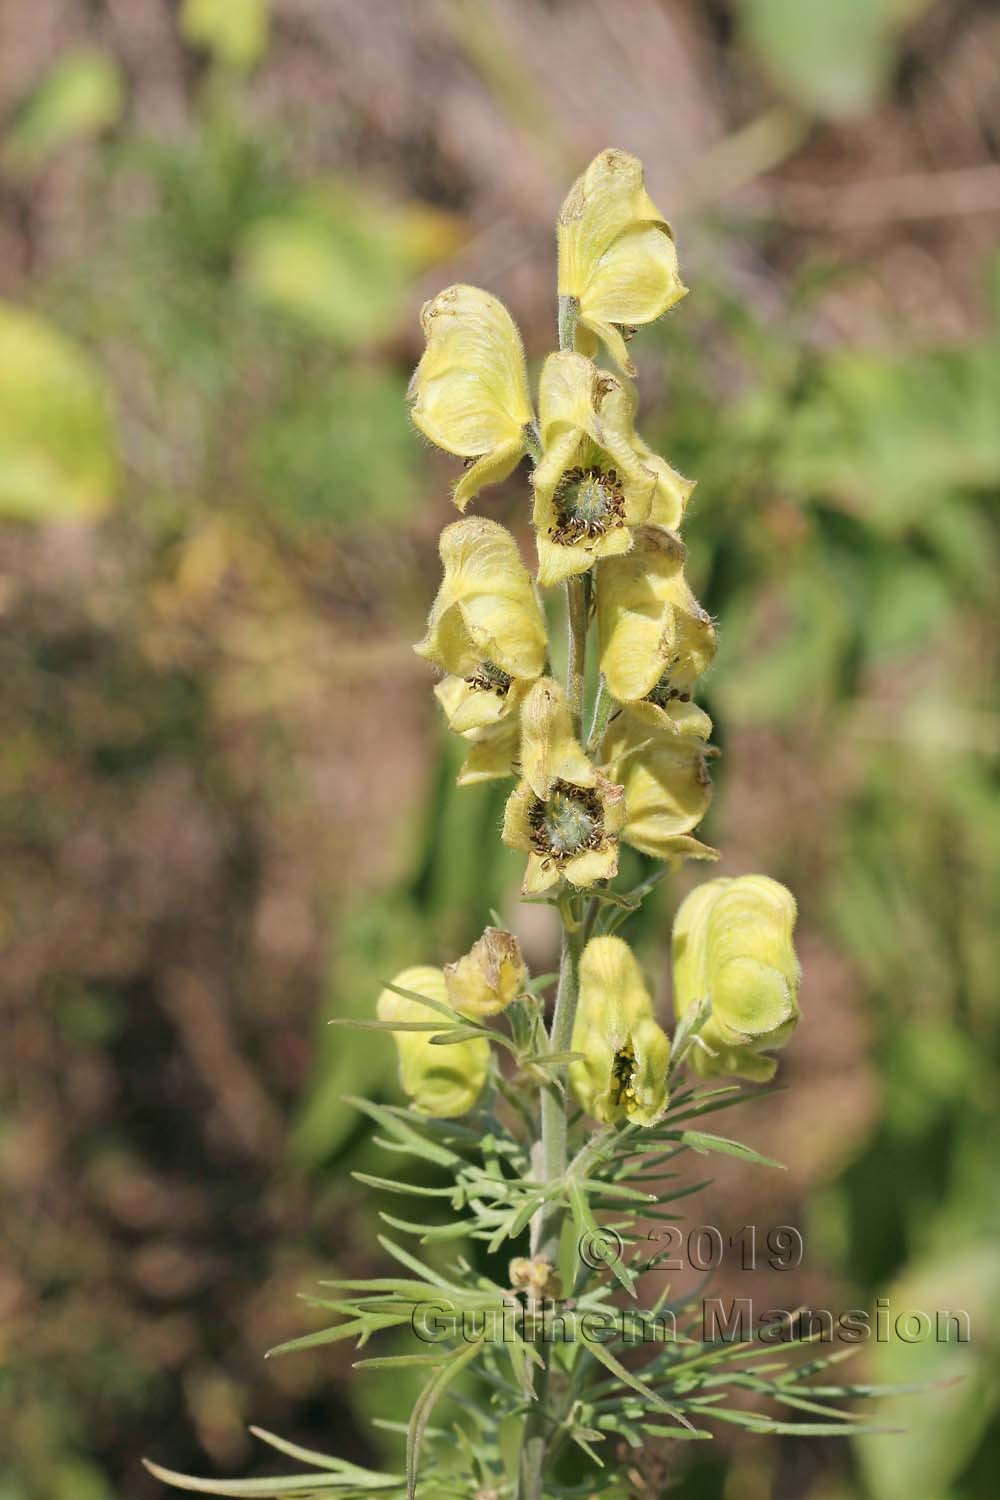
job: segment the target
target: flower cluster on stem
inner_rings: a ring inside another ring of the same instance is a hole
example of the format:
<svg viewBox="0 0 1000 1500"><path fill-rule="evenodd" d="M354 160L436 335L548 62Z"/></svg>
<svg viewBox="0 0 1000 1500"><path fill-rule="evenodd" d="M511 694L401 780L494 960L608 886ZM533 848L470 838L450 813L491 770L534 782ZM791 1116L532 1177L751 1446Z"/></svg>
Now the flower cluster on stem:
<svg viewBox="0 0 1000 1500"><path fill-rule="evenodd" d="M312 1466L313 1474L220 1485L150 1468L182 1489L249 1497L292 1492L418 1500L626 1500L635 1458L617 1473L609 1436L635 1453L667 1436L711 1436L707 1424L721 1417L766 1431L801 1430L744 1408L748 1389L822 1413L836 1387L805 1388L767 1348L708 1351L668 1327L666 1290L648 1312L637 1305L643 1218L674 1217L673 1158L689 1148L766 1162L748 1147L690 1126L733 1100L728 1089L697 1092L700 1079L723 1074L766 1082L798 1019L799 970L792 941L796 902L778 882L759 875L714 878L695 887L681 904L672 930L674 1029L664 1026L638 956L619 930L663 874L686 861L718 858L696 832L709 807L712 722L694 698L717 649L714 624L689 587L681 528L694 486L641 438L629 339L684 297L672 231L646 191L640 162L623 151L604 150L571 188L558 220L558 345L541 363L535 407L521 338L508 310L488 291L452 285L422 309L426 348L409 386L413 423L432 443L465 461L453 495L461 515L440 536L442 579L417 651L439 674L434 690L451 730L467 747L458 782L511 779L500 837L524 858L522 896L556 910L562 932L557 981L530 975L516 936L494 925L453 962L408 966L382 987L374 1017L339 1022L394 1035L404 1105L356 1099L386 1151L451 1179L433 1186L404 1166L394 1178L355 1174L378 1191L415 1197L421 1222L383 1212L387 1226L417 1241L411 1249L379 1236L395 1274L330 1282L316 1303L339 1321L281 1345L274 1354L409 1328L433 1348L360 1360L382 1372L427 1367L407 1428L405 1474L376 1473L261 1433L262 1440ZM528 461L524 514L535 532L532 565L505 526L466 510L483 488L509 478ZM623 1293L656 1347L638 1371L587 1326L616 1312L611 1292ZM424 1245L455 1253L455 1243L510 1256L504 1280L475 1269L463 1250L445 1266ZM624 844L655 864L632 890L615 887ZM446 1391L465 1419L435 1433L428 1420ZM557 680L549 617L564 618L566 672ZM464 1395L461 1382L478 1377L483 1400ZM611 1233L622 1254L593 1256ZM727 1380L740 1404L720 1407ZM830 1411L845 1432L850 1413Z"/></svg>

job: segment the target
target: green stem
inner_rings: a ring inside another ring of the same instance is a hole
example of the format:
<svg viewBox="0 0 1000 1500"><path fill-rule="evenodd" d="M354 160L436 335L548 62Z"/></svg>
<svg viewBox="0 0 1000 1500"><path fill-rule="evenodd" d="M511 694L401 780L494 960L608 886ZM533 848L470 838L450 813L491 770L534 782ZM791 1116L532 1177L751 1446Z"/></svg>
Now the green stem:
<svg viewBox="0 0 1000 1500"><path fill-rule="evenodd" d="M550 1038L550 1051L561 1052L570 1050L577 1004L579 959L583 944L582 928L572 932L564 927L558 985ZM567 1159L566 1097L563 1091L554 1083L543 1088L541 1096L541 1158L542 1180L546 1182L558 1181L565 1175ZM560 1223L564 1209L559 1205L547 1204L541 1208L533 1221L531 1254L544 1256L554 1263L557 1257Z"/></svg>
<svg viewBox="0 0 1000 1500"><path fill-rule="evenodd" d="M579 960L588 933L578 899L573 897L563 918L559 978L549 1038L550 1052L565 1052L571 1049L578 995ZM550 1358L547 1344L540 1349L545 1363L539 1373L534 1406L526 1417L520 1459L518 1500L544 1500L543 1474L549 1443ZM567 580L567 611L569 631L566 690L576 734L581 737L590 606L590 574ZM567 1170L567 1094L556 1078L541 1088L541 1124L537 1168L541 1180L548 1183L561 1181ZM557 1201L543 1204L532 1220L530 1240L531 1254L543 1256L556 1265L565 1206Z"/></svg>
<svg viewBox="0 0 1000 1500"><path fill-rule="evenodd" d="M603 737L614 703L602 674L600 678L591 718L591 723L585 748L588 755L593 755Z"/></svg>
<svg viewBox="0 0 1000 1500"><path fill-rule="evenodd" d="M559 347L560 351L571 351L575 349L575 338L580 309L580 305L577 298L569 296L560 296L558 300L558 327Z"/></svg>
<svg viewBox="0 0 1000 1500"><path fill-rule="evenodd" d="M567 675L567 700L573 721L575 734L582 740L582 727L586 666L586 649L590 609L590 573L573 577L567 580L566 591L569 635Z"/></svg>

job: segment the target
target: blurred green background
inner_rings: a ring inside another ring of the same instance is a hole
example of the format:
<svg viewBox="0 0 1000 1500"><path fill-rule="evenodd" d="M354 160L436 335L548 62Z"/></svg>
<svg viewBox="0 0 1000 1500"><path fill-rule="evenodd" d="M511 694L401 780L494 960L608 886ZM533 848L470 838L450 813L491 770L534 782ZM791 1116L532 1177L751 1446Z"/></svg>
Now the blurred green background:
<svg viewBox="0 0 1000 1500"><path fill-rule="evenodd" d="M344 1346L263 1364L267 1347L314 1325L297 1295L322 1275L377 1266L377 1201L346 1174L383 1165L341 1093L394 1089L391 1048L323 1027L330 1014L368 1011L380 980L404 963L454 958L497 906L518 929L535 969L550 969L554 937L543 907L516 908L518 864L495 839L504 788L453 789L457 758L438 727L426 673L409 651L433 592L452 467L408 430L404 399L423 298L454 279L482 283L508 300L536 361L553 343L555 212L573 175L609 143L642 155L652 195L675 221L690 297L633 346L642 371L643 432L699 483L687 528L693 582L719 620L720 654L703 693L723 749L706 836L723 849L722 872L766 869L799 896L806 1018L782 1065L788 1093L745 1108L729 1127L789 1164L786 1175L723 1171L692 1223L801 1227L807 1253L794 1274L724 1272L723 1287L762 1306L968 1308L971 1345L870 1345L851 1369L894 1380L965 1377L894 1411L907 1435L845 1443L754 1438L643 1457L691 1500L987 1500L1000 1466L997 892L996 503L1000 487L1000 12L987 0L138 0L38 0L0 7L0 512L3 1094L0 1116L0 1497L4 1500L146 1500L142 1454L203 1473L268 1472L245 1430L250 1421L316 1447L396 1461L397 1442L368 1419L402 1416L410 1392L353 1376ZM661 989L671 909L683 879L631 931ZM524 475L481 501L528 544Z"/></svg>

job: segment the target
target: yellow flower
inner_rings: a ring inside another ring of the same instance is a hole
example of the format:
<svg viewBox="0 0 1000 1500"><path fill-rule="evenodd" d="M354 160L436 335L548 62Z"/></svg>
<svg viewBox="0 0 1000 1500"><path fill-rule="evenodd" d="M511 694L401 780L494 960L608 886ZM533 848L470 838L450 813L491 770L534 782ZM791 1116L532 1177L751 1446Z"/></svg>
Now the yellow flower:
<svg viewBox="0 0 1000 1500"><path fill-rule="evenodd" d="M602 764L607 774L624 787L626 814L620 837L641 851L659 859L675 861L685 857L715 859L716 852L690 835L706 813L712 796L707 761L716 752L703 742L711 730L711 720L692 703L668 703L666 707L642 702L621 710L611 721L601 746Z"/></svg>
<svg viewBox="0 0 1000 1500"><path fill-rule="evenodd" d="M523 992L528 974L517 939L509 932L489 926L467 954L444 969L449 1002L453 1008L478 1021L499 1013Z"/></svg>
<svg viewBox="0 0 1000 1500"><path fill-rule="evenodd" d="M395 1033L401 1086L417 1110L432 1116L453 1117L467 1113L476 1103L487 1077L490 1049L486 1039L477 1037L446 1046L433 1045L430 1039L434 1032L400 1031ZM440 1021L441 1030L447 1030L448 1020L430 1007L383 988L377 1003L377 1016L380 1021L405 1023ZM438 1002L449 1003L445 975L441 969L428 966L413 966L395 975L394 984Z"/></svg>
<svg viewBox="0 0 1000 1500"><path fill-rule="evenodd" d="M651 999L638 964L629 946L619 937L603 936L591 939L582 953L579 972L579 995L571 1049L584 1055L569 1064L569 1080L579 1104L589 1114L604 1124L633 1123L649 1127L664 1114L668 1101L667 1086L670 1040L654 1019Z"/></svg>
<svg viewBox="0 0 1000 1500"><path fill-rule="evenodd" d="M516 732L499 735L505 719L515 724L520 703L544 666L547 648L546 628L533 581L521 560L515 540L500 524L484 518L468 518L444 528L439 544L445 575L433 605L425 636L413 649L449 674L435 689L453 731L465 737L490 742L494 750L500 744L516 755Z"/></svg>
<svg viewBox="0 0 1000 1500"><path fill-rule="evenodd" d="M521 718L521 766L523 779L507 801L502 837L508 846L529 854L522 893L533 896L550 889L563 878L575 887L591 887L596 881L613 878L618 868L617 836L624 812L622 789L598 771L585 755L573 733L571 717L561 689L553 680L542 678L534 686L525 701Z"/></svg>
<svg viewBox="0 0 1000 1500"><path fill-rule="evenodd" d="M474 287L460 284L449 287L423 306L420 318L428 345L413 375L408 392L413 423L434 445L469 461L471 465L454 488L453 498L461 511L483 486L501 481L513 471L525 451L528 432L533 420L522 341L509 312L493 295Z"/></svg>
<svg viewBox="0 0 1000 1500"><path fill-rule="evenodd" d="M578 307L581 350L592 354L596 339L602 340L615 363L628 374L635 373L621 332L656 320L687 293L679 277L677 254L670 227L646 192L641 161L623 150L607 149L598 155L570 190L558 219L559 294Z"/></svg>
<svg viewBox="0 0 1000 1500"><path fill-rule="evenodd" d="M596 610L600 648L600 666L612 696L622 703L647 698L660 705L689 694L693 684L709 665L717 647L711 617L698 604L684 577L684 545L664 531L644 527L636 533L634 549L625 556L603 560L596 573Z"/></svg>
<svg viewBox="0 0 1000 1500"><path fill-rule="evenodd" d="M709 880L689 893L679 909L673 928L674 1005L678 1019L701 1000L709 1000L712 1012L695 1037L690 1056L695 1071L704 1076L730 1074L765 1082L773 1075L777 1062L765 1053L785 1043L797 1024L800 970L792 941L797 911L794 897L783 885L763 875Z"/></svg>
<svg viewBox="0 0 1000 1500"><path fill-rule="evenodd" d="M596 559L627 552L632 544L632 528L648 520L658 483L655 471L636 456L633 395L615 377L602 372L581 355L565 352L548 356L541 373L539 395L543 455L533 474L535 497L533 517L537 535L539 584L550 586L589 569Z"/></svg>

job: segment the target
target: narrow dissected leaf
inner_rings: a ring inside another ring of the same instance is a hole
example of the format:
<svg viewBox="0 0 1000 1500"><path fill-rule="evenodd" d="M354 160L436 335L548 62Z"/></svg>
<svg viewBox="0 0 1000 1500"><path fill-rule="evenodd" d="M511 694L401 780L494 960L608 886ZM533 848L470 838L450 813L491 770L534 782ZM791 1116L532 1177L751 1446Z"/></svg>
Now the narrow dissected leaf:
<svg viewBox="0 0 1000 1500"><path fill-rule="evenodd" d="M438 1035L431 1038L431 1045L440 1046L454 1045L464 1041L483 1036L491 1040L510 1045L507 1039L485 1028L468 1024L443 1031L437 1026Z"/></svg>
<svg viewBox="0 0 1000 1500"><path fill-rule="evenodd" d="M453 1380L478 1356L486 1341L481 1339L463 1348L458 1349L426 1386L414 1406L407 1432L406 1472L407 1500L415 1500L420 1455L426 1429L432 1410Z"/></svg>
<svg viewBox="0 0 1000 1500"><path fill-rule="evenodd" d="M451 1186L435 1188L420 1184L384 1178L361 1171L352 1171L351 1176L356 1180L368 1186L385 1191L404 1195L451 1198L455 1196L455 1187Z"/></svg>
<svg viewBox="0 0 1000 1500"><path fill-rule="evenodd" d="M249 1431L261 1441L288 1457L296 1459L322 1469L343 1472L343 1461L302 1447L256 1426L250 1426Z"/></svg>
<svg viewBox="0 0 1000 1500"><path fill-rule="evenodd" d="M464 1238L474 1231L476 1221L463 1219L440 1225L427 1225L403 1220L384 1212L379 1212L379 1218L385 1223L404 1232L420 1236L421 1242L432 1243Z"/></svg>
<svg viewBox="0 0 1000 1500"><path fill-rule="evenodd" d="M691 1426L680 1410L668 1402L636 1374L630 1371L599 1341L583 1337L581 1341L593 1356L624 1384L641 1396L656 1410L671 1416L684 1427Z"/></svg>
<svg viewBox="0 0 1000 1500"><path fill-rule="evenodd" d="M395 1137L396 1148L405 1150L424 1159L446 1167L451 1167L461 1163L462 1159L458 1154L422 1133L388 1109L374 1104L369 1101L351 1096L344 1096L346 1102L355 1106Z"/></svg>
<svg viewBox="0 0 1000 1500"><path fill-rule="evenodd" d="M370 1019L346 1017L339 1017L328 1020L327 1025L345 1027L350 1029L366 1031L401 1032L440 1032L442 1023L433 1021L385 1021Z"/></svg>
<svg viewBox="0 0 1000 1500"><path fill-rule="evenodd" d="M609 1244L612 1252L606 1257L599 1256L602 1262L633 1299L637 1296L635 1277L615 1251L615 1245L608 1232L610 1226L603 1227L598 1224L590 1207L585 1190L577 1179L570 1175L567 1181L570 1206L580 1246L586 1242L598 1247Z"/></svg>
<svg viewBox="0 0 1000 1500"><path fill-rule="evenodd" d="M384 1491L399 1488L400 1480L387 1476L374 1476L366 1481L362 1471L358 1471L361 1477L338 1470L333 1472L316 1472L290 1476L240 1481L201 1479L172 1471L143 1459L145 1468L156 1478L172 1487L194 1492L246 1500L267 1500L291 1494L334 1494L348 1490Z"/></svg>
<svg viewBox="0 0 1000 1500"><path fill-rule="evenodd" d="M382 988L387 989L403 998L415 1001L424 1006L439 1013L458 1025L464 1025L468 1023L468 1018L447 1003L383 980Z"/></svg>
<svg viewBox="0 0 1000 1500"><path fill-rule="evenodd" d="M737 1141L707 1133L695 1131L686 1131L680 1136L684 1144L701 1153L713 1152L732 1156L751 1163L786 1170L783 1164L774 1159L763 1155Z"/></svg>
<svg viewBox="0 0 1000 1500"><path fill-rule="evenodd" d="M435 1354L417 1354L386 1356L375 1356L353 1361L352 1369L386 1369L436 1366L446 1362L452 1355L451 1349Z"/></svg>
<svg viewBox="0 0 1000 1500"><path fill-rule="evenodd" d="M692 1427L678 1426L669 1426L655 1423L643 1422L641 1425L642 1431L649 1435L685 1441L698 1440L713 1440L713 1434L706 1430Z"/></svg>

